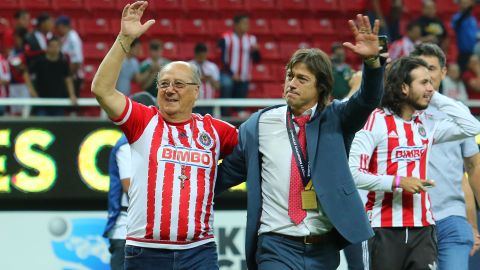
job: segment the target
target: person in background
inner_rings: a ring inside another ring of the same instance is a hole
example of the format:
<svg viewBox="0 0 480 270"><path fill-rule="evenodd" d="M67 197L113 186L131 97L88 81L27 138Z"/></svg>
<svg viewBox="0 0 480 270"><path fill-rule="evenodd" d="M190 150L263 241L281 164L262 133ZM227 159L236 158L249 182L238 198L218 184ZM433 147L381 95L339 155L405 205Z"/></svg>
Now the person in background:
<svg viewBox="0 0 480 270"><path fill-rule="evenodd" d="M332 92L333 97L340 100L346 97L350 90L349 83L350 79L352 78L353 72L352 68L345 62L345 51L343 47L340 43L334 43L332 46L332 50L331 61L332 63L334 80L333 93Z"/></svg>
<svg viewBox="0 0 480 270"><path fill-rule="evenodd" d="M474 242L480 243L478 235L476 215L474 220L467 220L466 208L474 208L475 203L473 197L467 199L468 195L472 196L472 192L468 193L463 192L463 185L464 167L468 174L472 191L480 201L480 153L474 137L446 142L432 145L428 165L427 178L435 180L436 186L429 191L433 211L435 218L438 247L438 269L468 269L468 261ZM424 43L417 46L410 56L421 58L427 63L433 87L437 92L446 74L446 56L438 45L431 43ZM434 106L428 106L424 113L435 119L448 119L448 115ZM443 128L439 125L445 122L439 122L438 129ZM472 206L467 206L466 202L471 202ZM463 109L468 112L468 107Z"/></svg>
<svg viewBox="0 0 480 270"><path fill-rule="evenodd" d="M26 39L26 44L25 53L27 57L27 63L29 68L33 66L36 60L40 58L45 52L47 48L47 41L53 37L53 32L54 25L53 18L47 13L41 13L36 19L36 23L34 31L27 34Z"/></svg>
<svg viewBox="0 0 480 270"><path fill-rule="evenodd" d="M400 28L399 24L403 11L403 0L367 0L367 5L368 15L372 23L374 19L380 19L380 30L379 34L388 36L390 43L400 38Z"/></svg>
<svg viewBox="0 0 480 270"><path fill-rule="evenodd" d="M434 43L441 47L444 51L448 51L448 42L447 37L448 35L447 30L444 25L441 18L436 14L437 10L435 1L431 0L423 0L422 3L422 15L414 21L421 26L421 41L424 42Z"/></svg>
<svg viewBox="0 0 480 270"><path fill-rule="evenodd" d="M148 78L148 72L140 73L140 66L138 58L140 56L142 48L140 39L135 39L130 46L129 54L127 56L123 61L119 77L117 81L116 88L125 95L130 95L131 86L132 82L141 83Z"/></svg>
<svg viewBox="0 0 480 270"><path fill-rule="evenodd" d="M207 46L203 43L197 43L194 49L194 59L190 61L190 63L196 65L200 73L202 83L200 87L199 99L215 99L215 92L219 89L220 85L220 73L218 68L216 64L208 60L208 50ZM196 107L194 111L201 114L212 114L212 107Z"/></svg>
<svg viewBox="0 0 480 270"><path fill-rule="evenodd" d="M7 59L6 60L0 52L0 98L6 98L8 95L7 91L7 87L9 84L11 77L9 66ZM5 112L5 108L4 106L0 106L0 116L4 114Z"/></svg>
<svg viewBox="0 0 480 270"><path fill-rule="evenodd" d="M63 54L69 57L70 67L71 72L73 77L73 81L76 97L80 96L80 92L84 76L82 69L82 65L84 60L83 53L82 41L80 37L76 31L72 27L70 17L62 15L56 19L56 29L61 41L61 50Z"/></svg>
<svg viewBox="0 0 480 270"><path fill-rule="evenodd" d="M19 9L21 10L16 11L14 15L14 19L15 21L14 25L6 29L4 33L3 34L2 47L4 55L9 55L11 50L14 48L14 42L15 44L14 37L15 31L19 28L24 28L27 33L30 29L30 14L27 10L23 9Z"/></svg>
<svg viewBox="0 0 480 270"><path fill-rule="evenodd" d="M454 30L456 35L456 39L458 50L458 54L457 63L459 64L462 74L464 73L467 68L467 64L473 52L477 36L478 30L478 24L477 20L473 14L472 14L475 3L473 0L459 0L458 3L459 7L459 11L453 15L452 20L452 26Z"/></svg>
<svg viewBox="0 0 480 270"><path fill-rule="evenodd" d="M468 96L465 85L462 79L459 66L457 63L452 63L448 65L447 74L445 78L442 82L441 92L445 95L451 98L464 102L468 101Z"/></svg>
<svg viewBox="0 0 480 270"><path fill-rule="evenodd" d="M72 77L71 75L69 62L61 52L60 40L56 37L52 37L47 42L46 53L38 58L35 62L30 71L35 75L35 87L39 97L44 98L60 98L69 97L73 106L77 106L77 97L75 96ZM64 107L58 107L40 106L35 109L35 114L41 116L64 116L66 111Z"/></svg>
<svg viewBox="0 0 480 270"><path fill-rule="evenodd" d="M27 33L26 29L22 27L18 27L14 34L14 45L10 52L8 58L11 74L11 80L9 88L9 98L23 98L38 97L38 94L32 84L28 70L25 55L25 37ZM9 112L13 115L18 115L22 114L25 106L19 105L12 105ZM27 108L26 115L30 114L30 107Z"/></svg>
<svg viewBox="0 0 480 270"><path fill-rule="evenodd" d="M110 180L110 185L108 193L108 219L103 236L109 239L110 246L109 249L111 255L110 262L111 270L124 270L125 247L127 231L127 213L129 202L128 192L133 171L135 170L132 166L130 146L125 135L122 135L120 139L116 142L110 154L108 168ZM142 92L133 95L130 97L132 100L149 107L156 106L156 99L147 92Z"/></svg>
<svg viewBox="0 0 480 270"><path fill-rule="evenodd" d="M409 56L410 52L414 50L415 45L420 42L421 34L421 27L417 22L413 21L407 25L406 31L406 35L402 38L392 43L389 49L389 55L392 60L394 60L404 56Z"/></svg>
<svg viewBox="0 0 480 270"><path fill-rule="evenodd" d="M220 82L220 98L246 98L248 94L249 84L251 73L251 64L260 62L261 59L256 37L248 33L249 29L249 17L246 15L238 15L233 18L233 31L229 31L223 34L218 43L221 51L221 59L222 65L221 69ZM222 114L227 116L231 114L231 109L223 109Z"/></svg>
<svg viewBox="0 0 480 270"><path fill-rule="evenodd" d="M161 67L171 62L169 59L167 59L162 56L163 48L163 44L159 39L154 39L149 42L149 57L142 62L140 66L140 72L144 78L140 81L140 85L143 90L148 92L153 96L157 97L157 75Z"/></svg>

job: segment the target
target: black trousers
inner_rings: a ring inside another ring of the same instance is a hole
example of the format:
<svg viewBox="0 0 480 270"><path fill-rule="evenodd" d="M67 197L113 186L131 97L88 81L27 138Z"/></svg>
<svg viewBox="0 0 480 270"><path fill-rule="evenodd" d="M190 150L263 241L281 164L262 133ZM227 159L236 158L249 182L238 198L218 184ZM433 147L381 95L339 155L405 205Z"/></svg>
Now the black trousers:
<svg viewBox="0 0 480 270"><path fill-rule="evenodd" d="M370 265L369 269L376 270L425 270L436 269L437 252L437 244L435 226L426 226L428 227L392 228L374 228L375 236L368 240L368 248Z"/></svg>

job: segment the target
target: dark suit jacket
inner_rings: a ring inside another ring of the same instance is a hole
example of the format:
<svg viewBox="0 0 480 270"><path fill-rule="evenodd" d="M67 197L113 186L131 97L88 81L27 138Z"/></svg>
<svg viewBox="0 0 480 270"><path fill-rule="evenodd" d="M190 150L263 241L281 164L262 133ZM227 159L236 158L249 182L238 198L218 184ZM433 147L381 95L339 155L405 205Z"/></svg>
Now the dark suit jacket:
<svg viewBox="0 0 480 270"><path fill-rule="evenodd" d="M306 125L307 147L308 155L312 170L312 178L317 197L325 213L342 238L341 248L350 243L357 243L372 237L373 233L366 215L348 166L348 152L355 133L364 125L370 113L379 105L383 92L383 68L373 69L364 66L362 85L359 91L346 102L335 101L320 112L316 113ZM257 247L257 239L262 207L261 184L261 155L259 151L259 142L258 123L261 114L272 108L266 108L250 117L239 129L239 142L233 153L224 160L218 174L221 180L216 183L216 194L246 180L248 201L247 205L246 254L248 269L256 270L255 255Z"/></svg>

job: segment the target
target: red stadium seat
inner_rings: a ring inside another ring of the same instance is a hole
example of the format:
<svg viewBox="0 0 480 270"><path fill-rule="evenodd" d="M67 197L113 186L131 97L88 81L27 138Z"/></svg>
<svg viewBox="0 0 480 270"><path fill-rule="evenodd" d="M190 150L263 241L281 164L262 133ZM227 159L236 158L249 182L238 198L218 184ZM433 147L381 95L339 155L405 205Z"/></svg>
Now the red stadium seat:
<svg viewBox="0 0 480 270"><path fill-rule="evenodd" d="M212 0L183 0L183 7L185 11L214 11L216 10L216 6L214 1Z"/></svg>
<svg viewBox="0 0 480 270"><path fill-rule="evenodd" d="M250 33L254 34L255 35L270 35L272 34L270 25L270 21L264 18L258 18L254 19L250 19Z"/></svg>
<svg viewBox="0 0 480 270"><path fill-rule="evenodd" d="M317 35L321 35L324 37L325 35L332 36L336 34L334 23L331 19L325 18L321 18L323 19L307 19L303 20L303 24L305 32L310 34Z"/></svg>
<svg viewBox="0 0 480 270"><path fill-rule="evenodd" d="M288 35L295 35L302 36L303 34L303 30L301 24L301 23L298 19L294 18L289 18L291 19L275 19L271 20L271 24L272 30L273 33L279 36Z"/></svg>
<svg viewBox="0 0 480 270"><path fill-rule="evenodd" d="M269 66L262 64L257 64L252 67L252 81L257 82L272 81L273 79L272 73L271 72Z"/></svg>
<svg viewBox="0 0 480 270"><path fill-rule="evenodd" d="M413 19L419 16L422 10L422 1L414 0L403 0L403 4L404 8L403 14L406 15L407 18L409 18ZM443 2L441 1L435 1L438 2ZM442 1L446 1L448 0L444 0Z"/></svg>
<svg viewBox="0 0 480 270"><path fill-rule="evenodd" d="M282 79L281 82L275 82L265 83L262 85L263 89L264 97L267 98L282 98L283 94L283 82L285 78L284 77L280 78Z"/></svg>
<svg viewBox="0 0 480 270"><path fill-rule="evenodd" d="M179 55L178 50L179 52L179 46L176 42L172 41L165 41L164 44L163 53L163 57L173 60L177 60L179 59Z"/></svg>
<svg viewBox="0 0 480 270"><path fill-rule="evenodd" d="M106 35L111 35L112 33L109 20L108 20L104 18L99 18L93 19L85 18L87 19L83 19L79 20L79 32L83 35L103 35L108 34ZM119 23L118 21L117 19L117 23Z"/></svg>
<svg viewBox="0 0 480 270"><path fill-rule="evenodd" d="M85 58L93 61L97 61L103 59L107 53L110 47L109 46L106 42L85 42L83 45L84 55L85 53Z"/></svg>
<svg viewBox="0 0 480 270"><path fill-rule="evenodd" d="M309 0L308 3L309 8L315 11L321 12L330 11L338 11L338 10L340 7L340 0Z"/></svg>
<svg viewBox="0 0 480 270"><path fill-rule="evenodd" d="M92 11L105 10L116 10L116 1L114 0L84 0L85 2L85 6L88 10Z"/></svg>
<svg viewBox="0 0 480 270"><path fill-rule="evenodd" d="M186 37L191 36L207 36L212 34L210 29L209 22L206 20L198 18L194 19L179 19L177 23L178 27L179 27L178 32L179 32Z"/></svg>
<svg viewBox="0 0 480 270"><path fill-rule="evenodd" d="M22 6L28 9L29 10L37 10L46 11L50 10L52 5L51 6L50 0L20 0Z"/></svg>
<svg viewBox="0 0 480 270"><path fill-rule="evenodd" d="M279 44L273 41L268 41L266 42L260 42L259 45L260 52L261 54L262 60L267 61L274 61L281 60Z"/></svg>
<svg viewBox="0 0 480 270"><path fill-rule="evenodd" d="M309 0L277 0L278 7L280 10L287 11L301 11L308 10L308 6L307 1Z"/></svg>
<svg viewBox="0 0 480 270"><path fill-rule="evenodd" d="M83 0L52 0L52 6L55 10L63 12L67 10L82 10L85 8Z"/></svg>
<svg viewBox="0 0 480 270"><path fill-rule="evenodd" d="M360 13L366 10L367 6L367 1L369 0L340 0L342 1L340 6L343 10L345 12L356 14Z"/></svg>
<svg viewBox="0 0 480 270"><path fill-rule="evenodd" d="M436 1L437 10L437 14L442 15L450 15L458 11L458 7L454 0L444 0L442 1Z"/></svg>
<svg viewBox="0 0 480 270"><path fill-rule="evenodd" d="M309 48L312 46L308 43L306 42L283 42L281 43L280 44L280 52L281 56L285 59L289 59L293 53L297 50L301 48Z"/></svg>
<svg viewBox="0 0 480 270"><path fill-rule="evenodd" d="M252 11L270 11L275 10L276 7L275 0L246 0L246 6Z"/></svg>
<svg viewBox="0 0 480 270"><path fill-rule="evenodd" d="M155 24L153 24L151 28L146 32L147 35L156 36L160 35L160 36L164 35L169 36L179 36L179 33L178 33L176 21L167 18L163 18L158 20L157 20Z"/></svg>
<svg viewBox="0 0 480 270"><path fill-rule="evenodd" d="M320 49L327 54L330 54L333 42L329 41L319 40L315 40L312 47Z"/></svg>
<svg viewBox="0 0 480 270"><path fill-rule="evenodd" d="M87 84L91 84L91 83L93 80L95 74L98 68L98 66L97 65L87 64L83 66L84 78L84 83Z"/></svg>
<svg viewBox="0 0 480 270"><path fill-rule="evenodd" d="M246 7L245 0L216 0L218 10L222 12L229 11L242 12L246 11Z"/></svg>
<svg viewBox="0 0 480 270"><path fill-rule="evenodd" d="M227 32L232 31L233 27L233 20L230 18L226 18L228 19L222 19L218 20L216 19L210 20L209 24L210 24L212 32L212 33L217 39L221 37L223 33Z"/></svg>
<svg viewBox="0 0 480 270"><path fill-rule="evenodd" d="M14 10L19 9L23 7L19 1L17 0L4 0L0 1L0 10Z"/></svg>

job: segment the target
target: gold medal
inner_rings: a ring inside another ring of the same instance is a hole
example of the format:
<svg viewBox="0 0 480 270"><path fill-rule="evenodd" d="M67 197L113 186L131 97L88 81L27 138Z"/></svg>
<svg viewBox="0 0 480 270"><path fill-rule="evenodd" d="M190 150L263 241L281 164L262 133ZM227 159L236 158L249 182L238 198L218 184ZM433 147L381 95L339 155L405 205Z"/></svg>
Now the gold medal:
<svg viewBox="0 0 480 270"><path fill-rule="evenodd" d="M302 209L305 210L316 210L318 207L316 194L313 188L313 184L311 180L310 180L305 188L305 190L301 192L302 202Z"/></svg>

